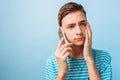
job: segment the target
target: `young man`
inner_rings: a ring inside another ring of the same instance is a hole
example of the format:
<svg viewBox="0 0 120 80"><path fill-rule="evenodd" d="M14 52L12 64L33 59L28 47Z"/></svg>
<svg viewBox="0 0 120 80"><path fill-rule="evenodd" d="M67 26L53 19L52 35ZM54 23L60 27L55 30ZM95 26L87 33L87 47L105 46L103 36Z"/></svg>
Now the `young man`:
<svg viewBox="0 0 120 80"><path fill-rule="evenodd" d="M86 17L86 13L82 5L72 2L68 2L70 3L67 3L61 7L58 15L58 19L60 28L62 28L65 35L69 43L67 43L63 44L65 40L65 37L60 39L58 46L54 55L49 57L47 61L46 68L46 76L48 80L111 80L112 78L111 59L110 55L106 52L102 50L100 50L92 49L92 32L89 24Z"/></svg>

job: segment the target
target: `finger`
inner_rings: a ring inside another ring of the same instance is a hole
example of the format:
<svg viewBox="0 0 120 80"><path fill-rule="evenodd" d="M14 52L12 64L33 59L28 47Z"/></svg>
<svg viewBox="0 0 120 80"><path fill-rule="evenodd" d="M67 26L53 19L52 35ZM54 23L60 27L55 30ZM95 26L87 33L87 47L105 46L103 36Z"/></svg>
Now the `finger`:
<svg viewBox="0 0 120 80"><path fill-rule="evenodd" d="M86 28L85 33L86 33L85 36L85 45L87 45L89 40L88 32Z"/></svg>
<svg viewBox="0 0 120 80"><path fill-rule="evenodd" d="M92 31L89 23L87 23L87 28L89 36L90 37L92 37Z"/></svg>
<svg viewBox="0 0 120 80"><path fill-rule="evenodd" d="M66 49L65 47L61 53L61 55L65 55L67 52L71 52L72 54L72 48L70 47L66 47Z"/></svg>
<svg viewBox="0 0 120 80"><path fill-rule="evenodd" d="M89 41L92 45L92 33L91 28L89 23L87 24L87 28Z"/></svg>
<svg viewBox="0 0 120 80"><path fill-rule="evenodd" d="M61 38L58 44L57 49L58 51L62 45L63 45L64 39L65 38Z"/></svg>
<svg viewBox="0 0 120 80"><path fill-rule="evenodd" d="M92 45L92 39L90 35L89 37L89 33L88 29L85 30L86 34L85 45Z"/></svg>
<svg viewBox="0 0 120 80"><path fill-rule="evenodd" d="M59 52L55 53L55 56L58 58L62 57L67 53L69 52L72 53L72 48L70 47L65 47L63 51L61 52L57 51Z"/></svg>
<svg viewBox="0 0 120 80"><path fill-rule="evenodd" d="M70 55L72 53L68 52L63 56L63 59L67 59Z"/></svg>
<svg viewBox="0 0 120 80"><path fill-rule="evenodd" d="M69 47L73 46L72 45L72 43L67 43L63 45L59 48L60 53L61 52L62 52L64 48Z"/></svg>

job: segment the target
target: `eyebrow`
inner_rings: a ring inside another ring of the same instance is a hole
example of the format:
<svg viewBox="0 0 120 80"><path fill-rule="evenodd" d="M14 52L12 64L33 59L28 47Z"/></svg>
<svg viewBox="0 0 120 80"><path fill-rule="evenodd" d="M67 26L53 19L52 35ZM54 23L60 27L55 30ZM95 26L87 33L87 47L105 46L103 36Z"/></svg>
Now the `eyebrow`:
<svg viewBox="0 0 120 80"><path fill-rule="evenodd" d="M78 23L82 23L87 22L87 20L82 20ZM75 23L69 23L71 24L67 24L66 26L73 25L75 25Z"/></svg>
<svg viewBox="0 0 120 80"><path fill-rule="evenodd" d="M88 22L87 21L87 20L83 20L78 23Z"/></svg>

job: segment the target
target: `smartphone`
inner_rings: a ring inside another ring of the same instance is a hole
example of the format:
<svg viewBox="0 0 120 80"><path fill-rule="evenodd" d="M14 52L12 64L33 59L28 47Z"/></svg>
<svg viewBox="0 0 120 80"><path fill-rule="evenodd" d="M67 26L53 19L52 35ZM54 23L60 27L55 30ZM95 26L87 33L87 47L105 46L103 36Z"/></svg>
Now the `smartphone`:
<svg viewBox="0 0 120 80"><path fill-rule="evenodd" d="M67 38L62 28L63 27L59 27L58 33L59 35L60 40L63 36L64 40L63 44L70 43ZM71 58L73 55L72 54L67 58ZM72 49L72 46L71 47Z"/></svg>
<svg viewBox="0 0 120 80"><path fill-rule="evenodd" d="M64 31L63 31L62 27L59 27L58 33L59 35L60 40L63 36L64 40L64 43L63 44L69 43L69 42L66 36L65 35Z"/></svg>

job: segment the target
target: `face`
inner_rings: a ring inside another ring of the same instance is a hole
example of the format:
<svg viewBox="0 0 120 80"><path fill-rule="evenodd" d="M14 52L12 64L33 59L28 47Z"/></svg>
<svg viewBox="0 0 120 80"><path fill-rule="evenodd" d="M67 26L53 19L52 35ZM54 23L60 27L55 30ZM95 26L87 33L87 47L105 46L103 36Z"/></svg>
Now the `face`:
<svg viewBox="0 0 120 80"><path fill-rule="evenodd" d="M85 17L84 13L80 11L76 11L76 12L69 13L69 14L65 16L62 20L62 26L65 34L68 40L73 43L73 44L77 46L81 46L84 45L85 39L85 31L87 23L86 17Z"/></svg>

